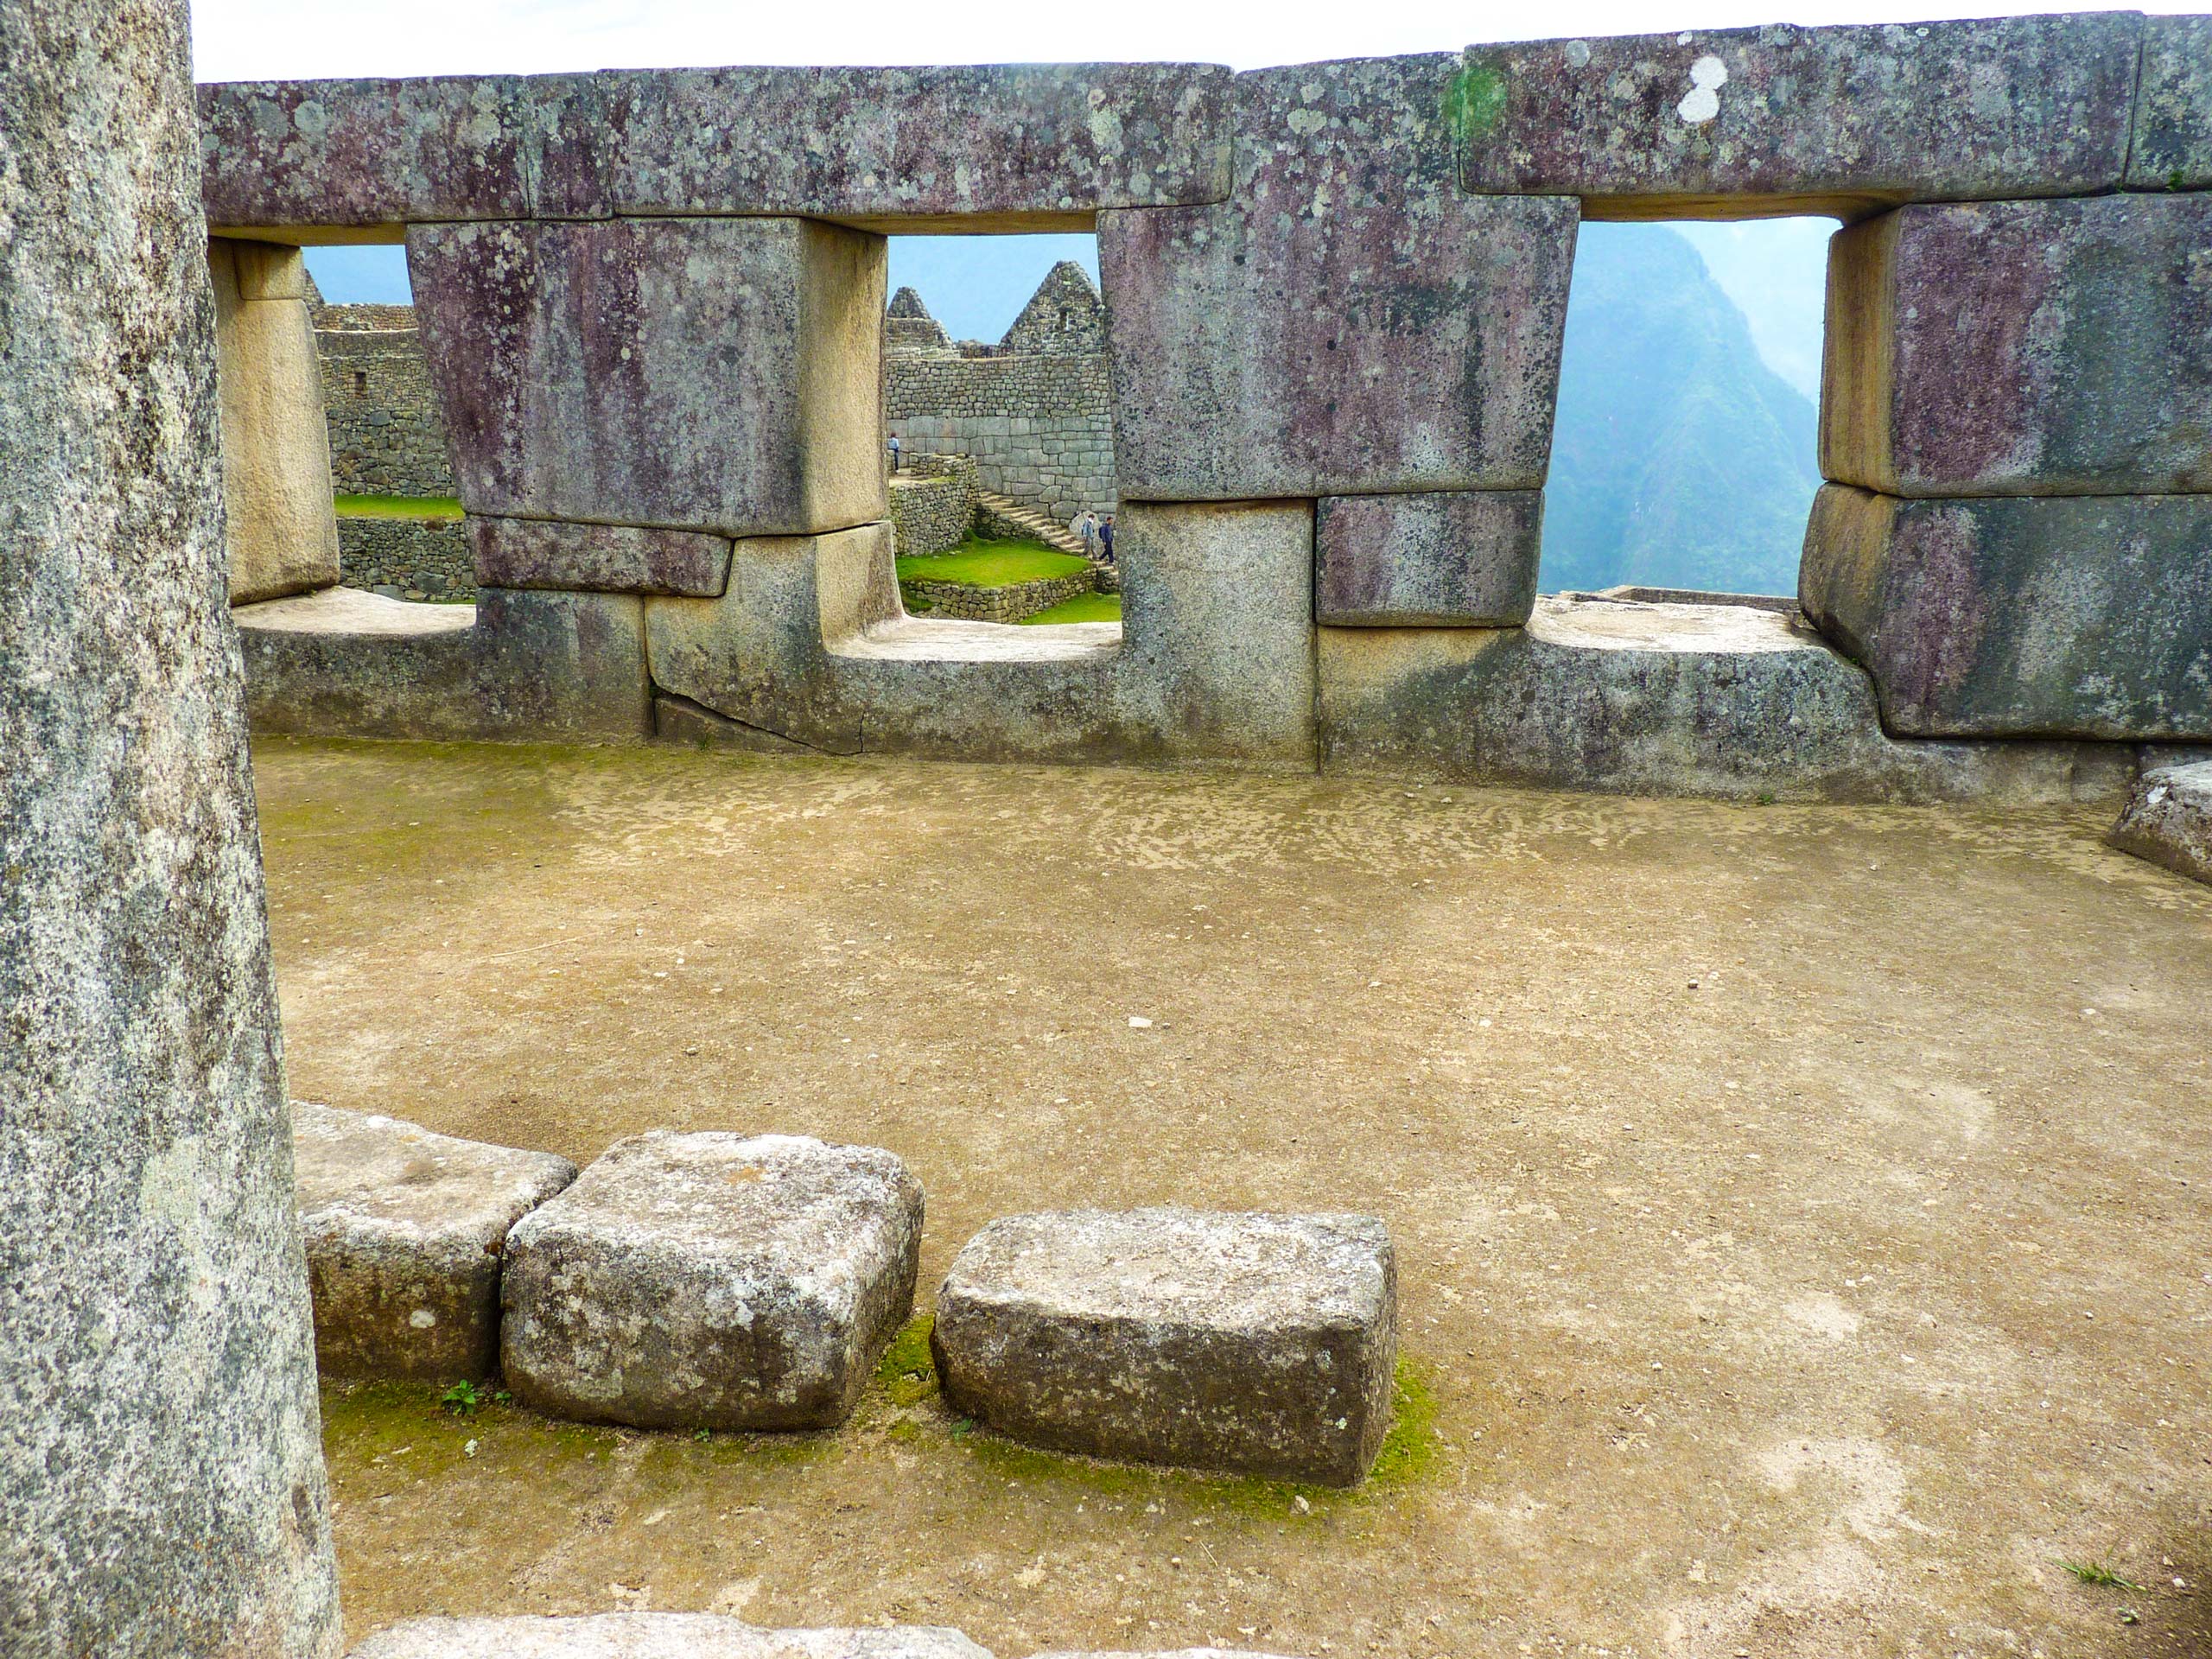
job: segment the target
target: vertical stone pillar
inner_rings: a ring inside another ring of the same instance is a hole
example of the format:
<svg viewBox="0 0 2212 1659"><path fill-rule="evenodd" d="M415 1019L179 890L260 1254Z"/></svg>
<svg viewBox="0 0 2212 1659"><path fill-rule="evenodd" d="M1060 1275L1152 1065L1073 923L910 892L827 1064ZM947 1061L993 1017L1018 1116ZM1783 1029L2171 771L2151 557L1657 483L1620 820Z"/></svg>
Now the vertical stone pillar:
<svg viewBox="0 0 2212 1659"><path fill-rule="evenodd" d="M232 603L253 602L338 584L340 567L321 370L306 302L303 255L297 247L217 238L207 243L214 296Z"/></svg>
<svg viewBox="0 0 2212 1659"><path fill-rule="evenodd" d="M335 1656L340 1638L303 1260L294 1217L288 1119L246 749L238 654L228 617L213 330L183 0L0 0L0 1653L113 1659Z"/></svg>

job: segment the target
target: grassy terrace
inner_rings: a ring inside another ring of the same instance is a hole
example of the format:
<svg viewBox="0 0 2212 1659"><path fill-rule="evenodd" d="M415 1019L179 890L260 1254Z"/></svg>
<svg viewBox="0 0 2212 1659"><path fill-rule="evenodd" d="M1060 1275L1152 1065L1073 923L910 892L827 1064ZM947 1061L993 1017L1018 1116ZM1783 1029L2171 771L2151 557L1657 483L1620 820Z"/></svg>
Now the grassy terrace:
<svg viewBox="0 0 2212 1659"><path fill-rule="evenodd" d="M461 505L456 498L442 497L414 498L383 495L338 494L334 500L337 518L445 521L459 520L464 515Z"/></svg>
<svg viewBox="0 0 2212 1659"><path fill-rule="evenodd" d="M1033 543L1011 541L986 541L972 538L950 552L939 555L898 557L896 574L899 582L928 581L991 587L1052 579L1074 574L1085 569L1086 560Z"/></svg>
<svg viewBox="0 0 2212 1659"><path fill-rule="evenodd" d="M1080 594L1023 619L1020 625L1030 626L1101 621L1119 622L1122 618L1121 595L1093 593Z"/></svg>

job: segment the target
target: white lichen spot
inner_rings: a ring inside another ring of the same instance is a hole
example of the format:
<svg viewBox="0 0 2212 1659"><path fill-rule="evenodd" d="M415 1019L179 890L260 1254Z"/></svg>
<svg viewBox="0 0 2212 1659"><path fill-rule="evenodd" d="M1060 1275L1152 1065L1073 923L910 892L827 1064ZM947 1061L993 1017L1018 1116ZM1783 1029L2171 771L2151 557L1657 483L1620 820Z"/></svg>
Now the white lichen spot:
<svg viewBox="0 0 2212 1659"><path fill-rule="evenodd" d="M409 1322L411 1327L417 1330L426 1330L434 1327L436 1323L436 1316L433 1311L426 1308L417 1308L410 1313Z"/></svg>
<svg viewBox="0 0 2212 1659"><path fill-rule="evenodd" d="M1285 123L1294 135L1304 138L1325 129L1329 124L1326 117L1320 111L1306 109L1294 109L1288 112Z"/></svg>
<svg viewBox="0 0 2212 1659"><path fill-rule="evenodd" d="M1562 49L1563 55L1570 68L1578 70L1587 66L1591 57L1591 50L1586 41L1579 39L1567 41Z"/></svg>
<svg viewBox="0 0 2212 1659"><path fill-rule="evenodd" d="M1110 107L1099 106L1092 109L1087 119L1087 124L1093 143L1101 154L1112 155L1120 153L1123 147L1123 125L1119 111Z"/></svg>
<svg viewBox="0 0 2212 1659"><path fill-rule="evenodd" d="M1713 120L1719 111L1719 90L1728 80L1726 66L1719 56L1708 54L1698 59L1690 67L1691 90L1677 105L1678 114L1686 124L1699 124Z"/></svg>

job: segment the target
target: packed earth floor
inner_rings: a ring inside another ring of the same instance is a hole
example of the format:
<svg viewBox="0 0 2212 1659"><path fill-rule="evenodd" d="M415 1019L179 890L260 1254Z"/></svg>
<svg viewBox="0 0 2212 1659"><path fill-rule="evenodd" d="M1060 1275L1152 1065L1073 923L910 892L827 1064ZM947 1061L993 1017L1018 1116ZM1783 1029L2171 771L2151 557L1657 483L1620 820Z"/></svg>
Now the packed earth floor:
<svg viewBox="0 0 2212 1659"><path fill-rule="evenodd" d="M846 1429L822 1436L688 1436L550 1423L495 1398L459 1416L429 1386L326 1385L323 1399L349 1637L414 1613L715 1609L767 1624L950 1624L1010 1659L1039 1649L1230 1645L1312 1655L2201 1655L2212 1651L2212 893L2101 845L2111 812L1742 807L1323 779L539 749L263 742L256 758L292 1093L586 1161L617 1137L655 1126L804 1133L895 1149L928 1189L919 1315L957 1248L993 1216L1033 1208L1155 1205L1379 1212L1396 1238L1403 1339L1399 1430L1370 1485L1351 1495L1096 1465L1020 1451L946 1414L931 1394L918 1322Z"/></svg>

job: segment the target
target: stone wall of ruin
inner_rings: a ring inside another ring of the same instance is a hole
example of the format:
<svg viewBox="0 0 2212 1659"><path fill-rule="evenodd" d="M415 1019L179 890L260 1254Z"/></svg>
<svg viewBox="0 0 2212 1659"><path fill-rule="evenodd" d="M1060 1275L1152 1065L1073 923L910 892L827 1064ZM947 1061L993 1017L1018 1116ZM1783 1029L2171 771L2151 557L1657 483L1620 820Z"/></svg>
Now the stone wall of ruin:
<svg viewBox="0 0 2212 1659"><path fill-rule="evenodd" d="M446 428L423 355L412 306L321 306L315 314L315 342L320 362L334 485L340 493L450 498L455 489Z"/></svg>
<svg viewBox="0 0 2212 1659"><path fill-rule="evenodd" d="M1103 513L1116 509L1111 385L1106 359L1102 355L912 355L893 352L884 357L885 422L910 453L954 452L976 458L981 486L1067 522L1086 508Z"/></svg>
<svg viewBox="0 0 2212 1659"><path fill-rule="evenodd" d="M1531 42L1253 71L1173 64L817 70L757 68L207 87L201 94L210 223L280 239L312 226L406 236L428 358L472 524L500 526L503 582L444 673L478 689L467 711L412 703L373 650L248 628L263 719L503 734L645 728L660 694L818 748L1052 760L1205 760L1785 798L1936 799L2098 789L2139 746L2212 741L2212 21L2113 13ZM1538 601L1535 588L1567 291L1581 218L1738 218L1836 213L1821 454L1828 486L1808 528L1801 596L1819 637L1745 609ZM1058 488L1114 490L1127 621L1120 641L1033 628L1017 644L901 615L891 581L880 421L886 397L910 444L1016 455ZM884 363L884 232L1096 229L1106 315L1103 374L1001 358Z"/></svg>

